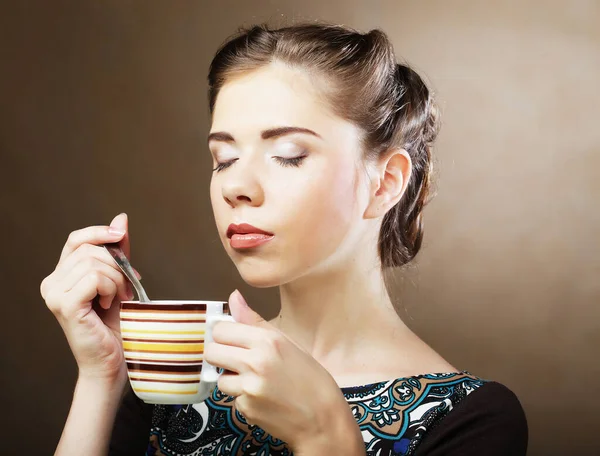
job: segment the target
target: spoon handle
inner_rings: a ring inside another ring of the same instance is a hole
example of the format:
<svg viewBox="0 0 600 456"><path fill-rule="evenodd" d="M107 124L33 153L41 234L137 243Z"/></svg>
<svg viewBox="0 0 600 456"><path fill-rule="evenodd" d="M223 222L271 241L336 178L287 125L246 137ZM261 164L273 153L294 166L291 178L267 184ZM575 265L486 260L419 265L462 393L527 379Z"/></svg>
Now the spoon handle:
<svg viewBox="0 0 600 456"><path fill-rule="evenodd" d="M150 300L144 289L135 274L126 256L117 243L108 243L103 245L103 246L111 255L119 267L132 284L136 291L140 302L150 302Z"/></svg>

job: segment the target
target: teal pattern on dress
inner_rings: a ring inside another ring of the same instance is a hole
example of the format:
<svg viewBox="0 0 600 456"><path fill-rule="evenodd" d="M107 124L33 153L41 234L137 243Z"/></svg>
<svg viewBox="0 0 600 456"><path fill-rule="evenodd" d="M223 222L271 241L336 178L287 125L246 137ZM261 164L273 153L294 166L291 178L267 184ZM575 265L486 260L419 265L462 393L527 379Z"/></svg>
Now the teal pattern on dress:
<svg viewBox="0 0 600 456"><path fill-rule="evenodd" d="M362 386L341 388L344 395L361 430L368 456L411 456L429 430L433 427L470 393L487 382L465 371L457 373L428 374L375 383ZM249 425L241 414L234 407L234 398L215 389L211 397L202 403L187 405L154 405L151 432L146 456L289 456L294 455L286 443L270 435L258 426Z"/></svg>

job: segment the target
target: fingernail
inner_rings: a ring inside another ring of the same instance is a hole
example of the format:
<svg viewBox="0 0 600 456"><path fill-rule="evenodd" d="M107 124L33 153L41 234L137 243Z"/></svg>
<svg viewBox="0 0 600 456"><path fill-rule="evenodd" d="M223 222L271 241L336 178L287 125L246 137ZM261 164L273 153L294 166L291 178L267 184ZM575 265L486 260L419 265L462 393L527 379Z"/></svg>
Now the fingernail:
<svg viewBox="0 0 600 456"><path fill-rule="evenodd" d="M237 293L238 297L238 298L244 306L248 307L248 305L246 301L239 290L237 289L235 289L234 293Z"/></svg>
<svg viewBox="0 0 600 456"><path fill-rule="evenodd" d="M128 300L133 300L134 296L134 294L133 289L131 284L128 284L128 288L127 292Z"/></svg>
<svg viewBox="0 0 600 456"><path fill-rule="evenodd" d="M134 268L132 268L135 274L138 279L138 280L142 278L141 274Z"/></svg>
<svg viewBox="0 0 600 456"><path fill-rule="evenodd" d="M122 236L126 233L125 232L124 230L112 227L110 227L108 228L108 232L110 235L117 236Z"/></svg>

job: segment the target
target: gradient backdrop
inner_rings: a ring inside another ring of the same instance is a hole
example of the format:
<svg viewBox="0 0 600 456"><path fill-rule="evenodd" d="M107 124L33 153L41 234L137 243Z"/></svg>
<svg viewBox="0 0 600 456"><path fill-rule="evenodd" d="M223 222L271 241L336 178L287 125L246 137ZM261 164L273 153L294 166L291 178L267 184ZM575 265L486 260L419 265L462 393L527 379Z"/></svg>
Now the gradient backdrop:
<svg viewBox="0 0 600 456"><path fill-rule="evenodd" d="M403 274L395 290L401 315L415 331L456 366L509 385L521 399L530 423L530 455L600 455L599 429L600 261L599 250L600 130L598 123L600 64L600 3L594 0L550 1L346 1L342 0L266 1L62 1L3 1L0 5L0 96L1 208L3 239L1 286L4 294L0 384L3 428L2 454L53 454L69 407L77 369L60 328L40 297L39 284L53 269L69 231L92 224L105 224L121 210L130 213L133 259L152 297L224 299L236 286L266 318L277 312L277 290L252 289L243 283L218 240L210 206L208 189L212 163L205 143L208 127L205 79L209 62L218 45L239 26L267 21L274 26L322 18L367 30L379 26L392 37L397 53L430 79L443 109L444 124L438 144L438 195L426 212L426 243L417 263Z"/></svg>

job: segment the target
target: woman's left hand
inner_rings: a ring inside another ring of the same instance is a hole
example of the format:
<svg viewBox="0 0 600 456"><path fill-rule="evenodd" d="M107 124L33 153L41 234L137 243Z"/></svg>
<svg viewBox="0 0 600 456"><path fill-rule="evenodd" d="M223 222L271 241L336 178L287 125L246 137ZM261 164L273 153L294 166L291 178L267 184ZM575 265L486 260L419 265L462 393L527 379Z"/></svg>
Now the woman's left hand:
<svg viewBox="0 0 600 456"><path fill-rule="evenodd" d="M230 311L236 322L218 322L213 329L213 343L206 344L204 357L209 363L227 370L220 376L218 387L223 393L235 397L235 406L248 422L259 426L273 436L286 442L296 455L343 454L366 454L360 430L340 389L333 378L322 365L249 307L237 289L229 298Z"/></svg>

